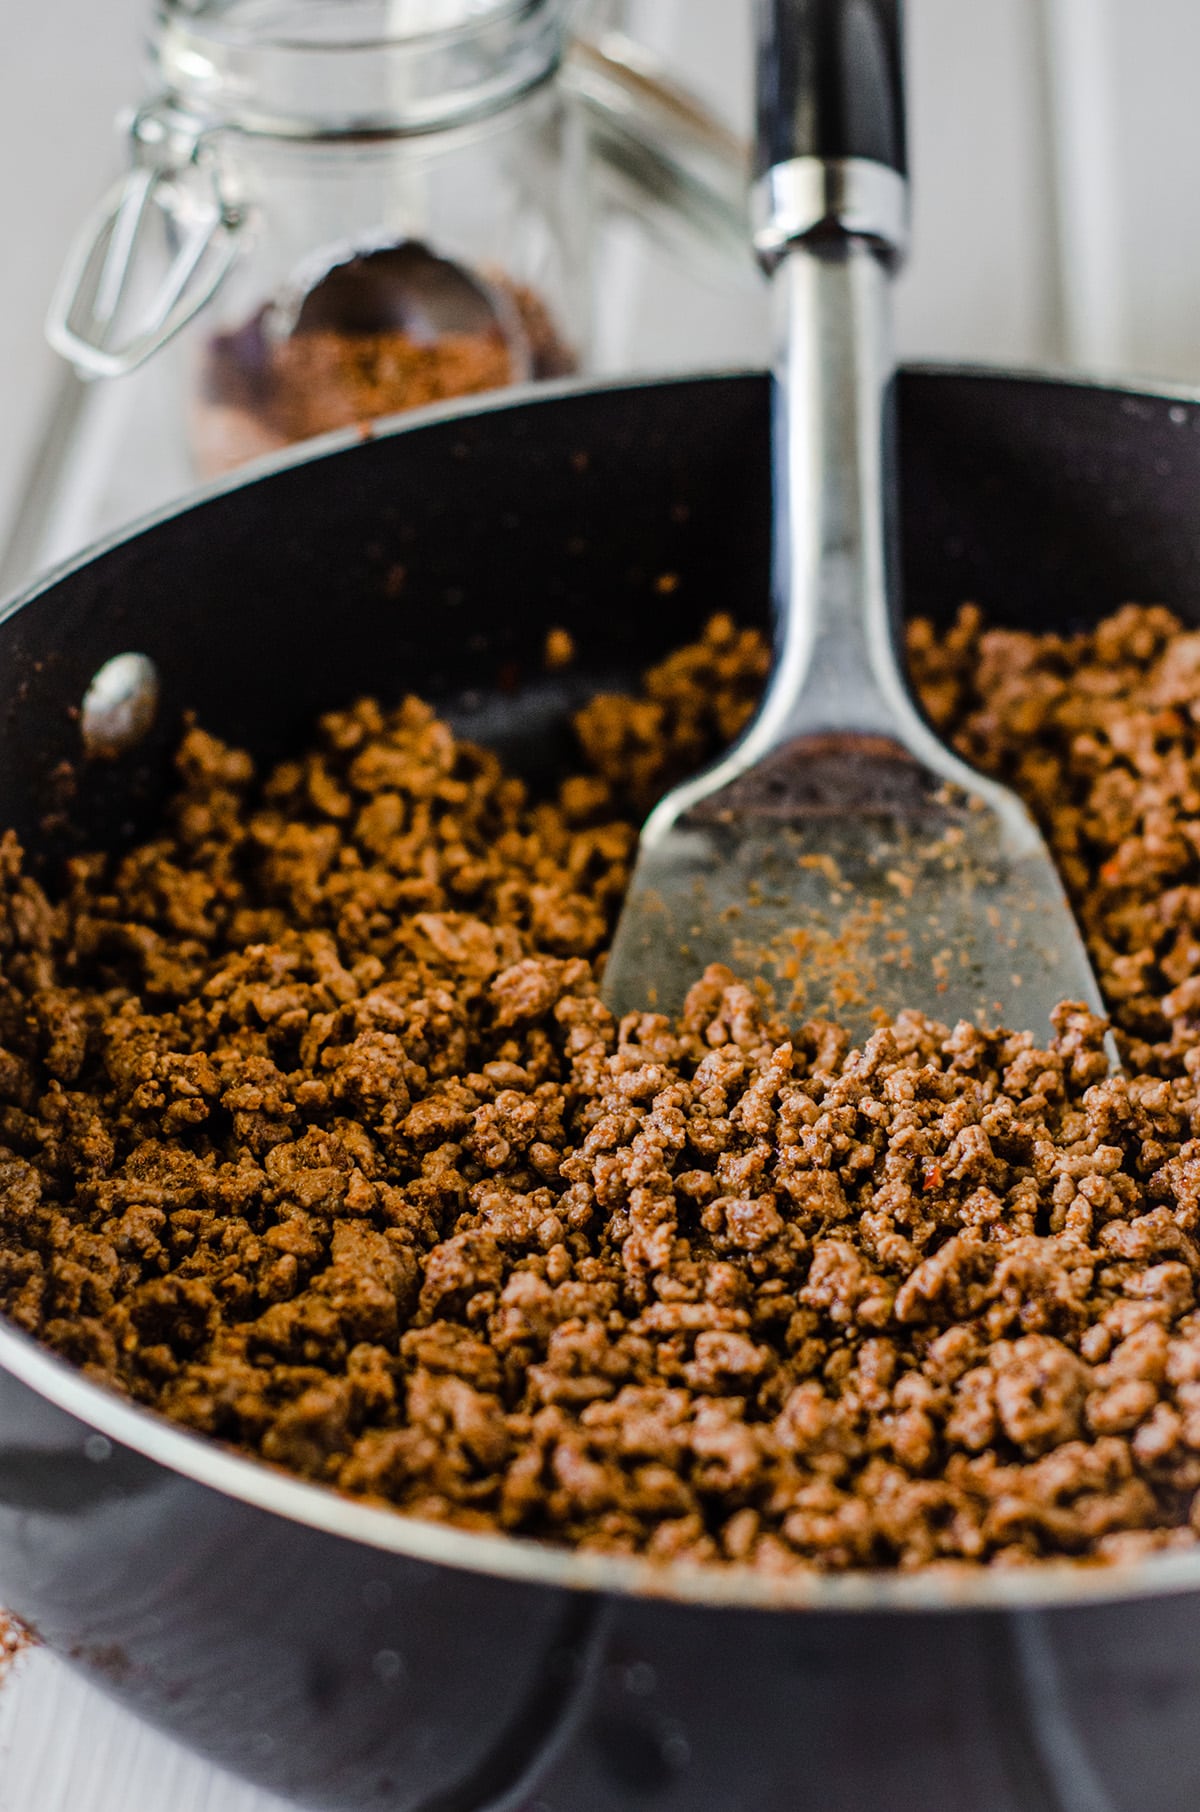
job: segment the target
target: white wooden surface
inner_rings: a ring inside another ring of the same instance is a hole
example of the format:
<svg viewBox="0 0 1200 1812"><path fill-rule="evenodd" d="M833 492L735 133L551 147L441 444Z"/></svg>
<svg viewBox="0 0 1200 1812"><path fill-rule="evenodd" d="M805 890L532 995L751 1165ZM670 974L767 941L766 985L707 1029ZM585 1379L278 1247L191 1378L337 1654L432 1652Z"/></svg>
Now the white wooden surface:
<svg viewBox="0 0 1200 1812"><path fill-rule="evenodd" d="M1032 364L1075 364L1189 380L1200 379L1200 238L1194 169L1200 158L1200 113L1194 102L1195 71L1200 67L1200 6L1186 0L909 0L917 248L900 297L900 338L905 354ZM119 163L113 114L141 91L137 34L150 0L0 0L0 187L4 232L0 289L0 536L48 394L52 365L39 337L41 319L66 238ZM44 1654L32 1654L0 1692L0 1812L279 1812L278 1803L231 1782L134 1723ZM749 0L628 0L628 21L735 121L749 117ZM652 311L656 297L644 294L635 305Z"/></svg>
<svg viewBox="0 0 1200 1812"><path fill-rule="evenodd" d="M117 111L136 94L140 76L140 31L149 0L0 0L0 410L0 534L3 538L11 502L50 392L54 361L42 341L41 322L68 235L119 167L120 146L114 124Z"/></svg>
<svg viewBox="0 0 1200 1812"><path fill-rule="evenodd" d="M0 1812L292 1812L286 1803L228 1777L143 1725L105 1699L48 1654L33 1652L22 1656L0 1693Z"/></svg>

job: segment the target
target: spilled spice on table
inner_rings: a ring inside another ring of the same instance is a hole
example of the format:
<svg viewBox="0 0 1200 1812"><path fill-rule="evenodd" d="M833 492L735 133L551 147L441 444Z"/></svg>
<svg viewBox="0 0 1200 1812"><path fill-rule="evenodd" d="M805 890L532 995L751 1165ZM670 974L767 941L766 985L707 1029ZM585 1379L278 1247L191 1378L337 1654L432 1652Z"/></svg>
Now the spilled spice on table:
<svg viewBox="0 0 1200 1812"><path fill-rule="evenodd" d="M34 1638L26 1626L8 1613L0 1611L0 1689L5 1684L19 1655L34 1645Z"/></svg>
<svg viewBox="0 0 1200 1812"><path fill-rule="evenodd" d="M239 465L305 439L425 405L503 388L519 380L512 353L500 330L444 332L430 339L396 327L359 332L332 326L300 330L275 340L269 330L269 309L264 307L239 327L215 335L205 350L191 413L190 437L197 470L205 477L221 476ZM529 350L529 375L537 380L567 375L575 369L576 357L560 335L545 301L529 286L496 276L491 285L507 297Z"/></svg>

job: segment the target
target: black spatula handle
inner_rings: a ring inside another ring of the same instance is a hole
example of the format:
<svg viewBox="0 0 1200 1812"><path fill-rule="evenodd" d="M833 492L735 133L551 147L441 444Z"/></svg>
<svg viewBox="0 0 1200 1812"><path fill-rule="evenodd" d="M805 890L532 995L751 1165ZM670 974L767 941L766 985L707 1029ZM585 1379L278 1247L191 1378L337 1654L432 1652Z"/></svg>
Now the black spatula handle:
<svg viewBox="0 0 1200 1812"><path fill-rule="evenodd" d="M881 164L903 176L907 174L902 47L902 0L756 0L758 43L758 100L757 175L794 159L811 157L826 160L862 159Z"/></svg>

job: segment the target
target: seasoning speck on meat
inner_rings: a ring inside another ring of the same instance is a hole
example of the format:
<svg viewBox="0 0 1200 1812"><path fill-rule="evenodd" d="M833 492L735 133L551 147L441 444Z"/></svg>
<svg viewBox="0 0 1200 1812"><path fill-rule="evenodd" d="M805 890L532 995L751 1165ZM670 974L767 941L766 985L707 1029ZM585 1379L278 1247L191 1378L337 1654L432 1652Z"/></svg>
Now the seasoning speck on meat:
<svg viewBox="0 0 1200 1812"><path fill-rule="evenodd" d="M248 758L191 729L179 752L179 790L161 836L122 857L76 859L60 899L42 894L11 836L0 849L0 1304L15 1323L132 1399L275 1465L410 1514L588 1548L765 1570L1119 1559L1194 1542L1200 1531L1200 895L1194 881L1200 823L1200 640L1164 611L1126 609L1088 634L1067 638L994 630L965 610L949 636L918 623L910 635L914 675L930 715L970 758L1015 783L1041 817L1080 910L1126 1066L1110 1074L1102 1020L1064 1003L1049 1042L904 1014L858 1050L829 1022L789 1029L725 968L699 975L678 1023L648 1012L613 1023L597 985L645 806L746 722L768 666L764 642L724 618L649 674L638 697L597 697L577 717L582 766L545 800L411 699L389 712L368 701L326 717L309 752L260 778Z"/></svg>

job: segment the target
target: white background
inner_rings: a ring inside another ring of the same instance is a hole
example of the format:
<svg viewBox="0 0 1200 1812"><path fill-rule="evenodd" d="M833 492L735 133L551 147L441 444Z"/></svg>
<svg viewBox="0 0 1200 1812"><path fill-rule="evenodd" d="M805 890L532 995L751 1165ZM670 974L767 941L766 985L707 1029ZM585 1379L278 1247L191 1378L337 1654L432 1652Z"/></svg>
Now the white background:
<svg viewBox="0 0 1200 1812"><path fill-rule="evenodd" d="M912 355L1054 365L1200 381L1200 113L1194 97L1200 62L1200 9L1195 0L909 0L917 249L901 295L901 349ZM54 367L41 342L40 321L67 237L121 163L113 116L143 91L138 38L149 0L0 0L0 198L3 202L3 269L0 287L0 536L48 401ZM0 1812L267 1812L269 1801L217 1776L106 1706L45 1656L33 1656L0 1693ZM748 119L749 0L629 0L628 20L736 123Z"/></svg>

